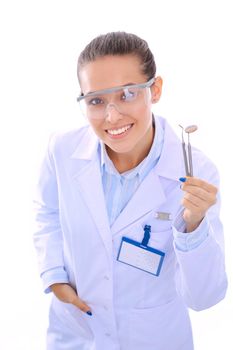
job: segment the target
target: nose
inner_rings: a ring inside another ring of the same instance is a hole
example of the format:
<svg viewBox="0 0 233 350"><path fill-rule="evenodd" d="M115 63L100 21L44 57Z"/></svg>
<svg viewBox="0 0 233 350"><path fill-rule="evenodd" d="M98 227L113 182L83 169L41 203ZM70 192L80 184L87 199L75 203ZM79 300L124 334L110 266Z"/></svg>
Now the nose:
<svg viewBox="0 0 233 350"><path fill-rule="evenodd" d="M110 123L114 124L119 120L123 118L122 114L119 111L116 105L111 103L112 104L108 104L105 111L105 117L106 121L110 122Z"/></svg>

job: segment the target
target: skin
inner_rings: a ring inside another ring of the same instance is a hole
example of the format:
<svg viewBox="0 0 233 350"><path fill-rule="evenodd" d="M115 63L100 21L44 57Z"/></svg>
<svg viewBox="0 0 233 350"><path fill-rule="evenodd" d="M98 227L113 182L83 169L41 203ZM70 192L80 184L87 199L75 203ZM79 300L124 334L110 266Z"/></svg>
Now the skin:
<svg viewBox="0 0 233 350"><path fill-rule="evenodd" d="M155 82L151 88L147 103L143 104L133 115L124 115L120 113L114 108L109 108L106 112L105 119L101 120L89 120L90 123L97 136L105 143L108 154L115 166L117 170L121 173L133 168L139 164L148 154L152 144L155 131L152 126L152 115L151 110L152 104L158 102L160 98L162 90L162 81L161 77L157 77ZM140 62L137 57L130 55L122 56L105 56L85 65L80 71L79 76L82 92L86 94L91 91L95 91L133 83L136 84L145 82L149 79L141 72ZM216 203L217 188L214 186L198 178L193 177L187 179L182 188L184 195L182 202L184 209L183 217L186 223L187 232L191 232L197 228L211 206ZM84 301L80 299L76 291L69 284L63 283L52 284L51 289L57 298L64 302L73 304L84 312L91 311L91 309ZM107 134L106 130L111 129L117 129L130 124L134 124L125 138L117 139L113 139Z"/></svg>
<svg viewBox="0 0 233 350"><path fill-rule="evenodd" d="M205 216L209 208L216 203L217 199L217 194L218 190L215 186L195 177L187 177L185 182L181 187L184 192L184 196L181 203L185 209L184 211L183 218L186 223L186 231L191 232L195 230L199 225Z"/></svg>
<svg viewBox="0 0 233 350"><path fill-rule="evenodd" d="M158 76L155 83L151 88L151 98L148 93L148 103L142 103L133 115L128 114L124 115L120 113L114 108L109 108L106 112L105 119L99 120L88 120L98 137L105 143L108 154L110 158L113 162L117 170L121 173L137 166L148 154L153 141L154 133L152 125L152 120L151 105L159 100L162 89L162 79ZM137 57L130 55L124 56L106 56L88 64L81 70L79 74L82 92L86 94L91 91L96 91L104 89L133 83L134 84L144 83L149 79L141 72L140 63ZM107 134L106 130L111 129L117 129L133 123L133 127L128 136L122 139L114 140Z"/></svg>

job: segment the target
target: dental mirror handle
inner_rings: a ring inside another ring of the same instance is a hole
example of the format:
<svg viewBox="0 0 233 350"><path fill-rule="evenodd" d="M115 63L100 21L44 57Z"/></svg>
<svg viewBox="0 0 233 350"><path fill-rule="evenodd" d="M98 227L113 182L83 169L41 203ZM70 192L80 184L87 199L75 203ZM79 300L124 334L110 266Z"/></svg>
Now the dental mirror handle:
<svg viewBox="0 0 233 350"><path fill-rule="evenodd" d="M187 157L185 145L185 142L182 142L182 147L184 160L185 166L186 176L189 176L189 170Z"/></svg>
<svg viewBox="0 0 233 350"><path fill-rule="evenodd" d="M189 166L189 171L190 175L188 176L193 176L193 167L192 158L192 154L191 145L189 141L188 143L188 150Z"/></svg>

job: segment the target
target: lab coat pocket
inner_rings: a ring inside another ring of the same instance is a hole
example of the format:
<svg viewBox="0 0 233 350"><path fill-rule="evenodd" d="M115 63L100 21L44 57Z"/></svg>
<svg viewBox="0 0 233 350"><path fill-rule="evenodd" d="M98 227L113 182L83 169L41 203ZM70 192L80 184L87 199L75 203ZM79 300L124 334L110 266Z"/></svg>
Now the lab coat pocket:
<svg viewBox="0 0 233 350"><path fill-rule="evenodd" d="M93 338L91 330L88 325L83 312L75 306L74 305L62 302L55 297L54 298L53 303L53 307L56 314L59 319L61 326L64 332L64 328L69 328L69 330L78 336L88 339L89 339Z"/></svg>
<svg viewBox="0 0 233 350"><path fill-rule="evenodd" d="M178 297L164 304L149 308L140 309L134 308L131 313L129 324L130 340L130 349L139 350L144 349L149 350L153 350L157 349L162 350L179 350L183 349L183 343L187 344L187 350L192 349L192 337L190 323L188 313L183 304L181 304Z"/></svg>
<svg viewBox="0 0 233 350"><path fill-rule="evenodd" d="M149 246L153 248L155 248L164 252L165 252L171 249L173 245L173 236L172 231L173 230L169 229L165 231L154 231L152 230L150 234L150 239L148 245Z"/></svg>

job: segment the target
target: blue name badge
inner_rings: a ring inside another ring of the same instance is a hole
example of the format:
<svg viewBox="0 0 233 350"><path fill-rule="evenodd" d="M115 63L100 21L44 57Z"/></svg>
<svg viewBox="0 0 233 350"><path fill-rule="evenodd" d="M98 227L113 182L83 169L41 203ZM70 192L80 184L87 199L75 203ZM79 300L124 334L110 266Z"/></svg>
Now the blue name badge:
<svg viewBox="0 0 233 350"><path fill-rule="evenodd" d="M133 240L126 237L122 237L122 239L120 247L117 258L118 261L124 263L141 270L156 276L159 276L164 259L165 253L161 251L143 244L139 242Z"/></svg>

